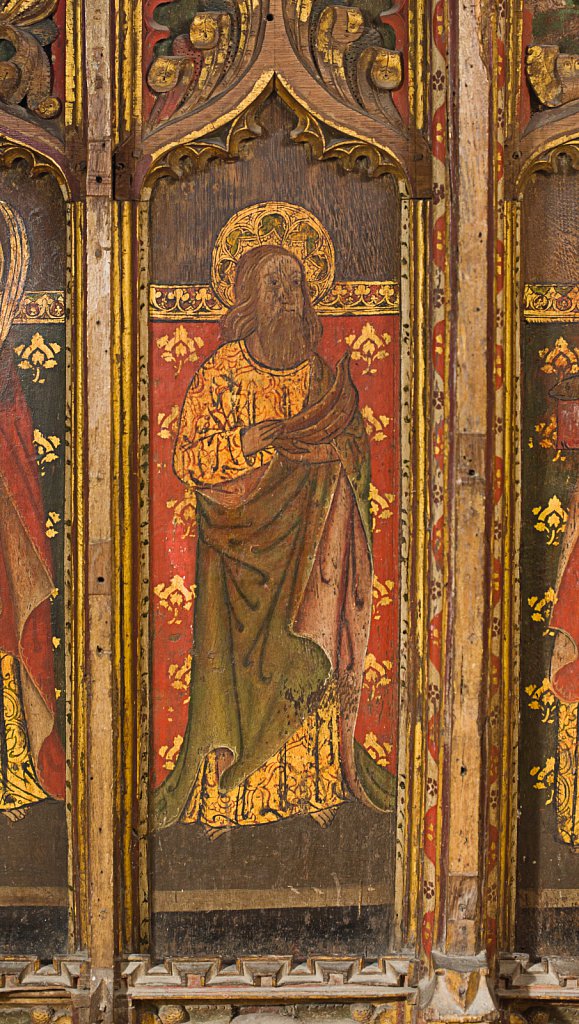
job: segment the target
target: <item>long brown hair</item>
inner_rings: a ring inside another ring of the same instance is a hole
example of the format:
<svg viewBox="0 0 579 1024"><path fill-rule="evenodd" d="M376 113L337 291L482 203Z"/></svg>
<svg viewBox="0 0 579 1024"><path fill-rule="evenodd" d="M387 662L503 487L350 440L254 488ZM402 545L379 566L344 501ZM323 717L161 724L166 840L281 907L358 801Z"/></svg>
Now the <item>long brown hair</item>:
<svg viewBox="0 0 579 1024"><path fill-rule="evenodd" d="M272 256L289 256L295 259L300 268L304 303L304 324L312 350L316 349L322 333L322 322L314 309L302 262L281 246L265 245L253 248L241 257L237 266L234 289L236 302L220 321L221 338L225 341L233 341L244 340L257 329L256 306L257 282L263 267Z"/></svg>

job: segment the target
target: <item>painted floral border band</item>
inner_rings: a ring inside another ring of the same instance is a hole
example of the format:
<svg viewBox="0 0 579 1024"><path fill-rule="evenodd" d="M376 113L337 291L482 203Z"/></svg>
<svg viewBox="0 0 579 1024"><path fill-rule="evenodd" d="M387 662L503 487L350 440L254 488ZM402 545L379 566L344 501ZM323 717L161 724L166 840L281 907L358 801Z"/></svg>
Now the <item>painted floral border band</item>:
<svg viewBox="0 0 579 1024"><path fill-rule="evenodd" d="M523 317L528 322L547 322L551 321L568 322L579 321L579 284L540 284L534 283L524 285L523 304Z"/></svg>
<svg viewBox="0 0 579 1024"><path fill-rule="evenodd" d="M321 316L368 315L398 315L400 311L400 289L397 281L373 282L337 282L325 296L316 303L316 310ZM149 289L149 315L151 320L161 321L184 320L218 320L228 311L209 284L177 285L152 285Z"/></svg>
<svg viewBox="0 0 579 1024"><path fill-rule="evenodd" d="M13 321L14 324L39 324L64 323L66 315L64 291L26 291L23 296L19 308Z"/></svg>

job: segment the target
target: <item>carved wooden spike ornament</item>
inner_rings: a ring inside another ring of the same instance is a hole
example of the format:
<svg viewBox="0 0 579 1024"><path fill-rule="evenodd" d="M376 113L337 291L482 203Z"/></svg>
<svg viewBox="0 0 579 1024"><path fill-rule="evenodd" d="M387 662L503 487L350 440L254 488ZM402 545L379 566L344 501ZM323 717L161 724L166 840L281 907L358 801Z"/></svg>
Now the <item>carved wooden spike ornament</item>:
<svg viewBox="0 0 579 1024"><path fill-rule="evenodd" d="M0 6L0 40L9 43L14 52L8 59L0 61L0 100L11 105L26 103L29 111L43 119L52 119L60 113L61 106L60 100L51 94L51 83L52 75L50 61L45 48L54 42L58 31L51 17L57 6L57 0L5 0Z"/></svg>
<svg viewBox="0 0 579 1024"><path fill-rule="evenodd" d="M151 125L168 119L177 113L186 114L209 100L221 86L223 90L241 77L253 58L264 15L262 0L227 0L226 5L220 4L218 9L199 12L191 20L188 32L175 35L170 39L170 54L156 56L148 69L147 80L150 90L158 96L149 120Z"/></svg>
<svg viewBox="0 0 579 1024"><path fill-rule="evenodd" d="M527 77L540 103L547 107L557 107L579 98L579 55L562 53L556 45L536 45L528 48L526 58Z"/></svg>
<svg viewBox="0 0 579 1024"><path fill-rule="evenodd" d="M391 92L399 88L403 77L402 53L384 46L384 39L377 25L373 24L361 8L356 6L318 5L314 12L312 2L285 0L285 18L294 47L300 57L331 93L346 104L359 106L370 113L398 123L399 116L392 102Z"/></svg>

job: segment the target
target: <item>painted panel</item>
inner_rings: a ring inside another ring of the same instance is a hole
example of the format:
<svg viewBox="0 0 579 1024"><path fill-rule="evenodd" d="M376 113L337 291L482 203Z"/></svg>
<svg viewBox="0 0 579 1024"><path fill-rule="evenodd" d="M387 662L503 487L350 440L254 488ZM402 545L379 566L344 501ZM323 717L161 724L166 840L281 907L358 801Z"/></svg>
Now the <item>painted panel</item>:
<svg viewBox="0 0 579 1024"><path fill-rule="evenodd" d="M400 198L390 177L374 181L315 161L287 137L288 116L276 99L263 117L268 133L236 163L213 163L203 174L158 183L152 199L149 364L149 587L144 599L150 612L151 798L153 932L155 952L285 952L292 943L300 952L388 948L392 929L401 623L406 597L401 549L404 514L401 498Z"/></svg>

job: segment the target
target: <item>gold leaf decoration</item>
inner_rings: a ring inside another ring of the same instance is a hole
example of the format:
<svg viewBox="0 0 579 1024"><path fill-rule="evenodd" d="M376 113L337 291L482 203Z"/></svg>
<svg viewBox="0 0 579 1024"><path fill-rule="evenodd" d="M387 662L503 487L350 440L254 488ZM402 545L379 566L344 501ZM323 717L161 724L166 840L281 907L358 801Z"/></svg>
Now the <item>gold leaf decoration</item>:
<svg viewBox="0 0 579 1024"><path fill-rule="evenodd" d="M45 526L45 532L47 537L51 539L57 536L58 532L58 525L61 521L60 515L56 512L49 512L48 515Z"/></svg>
<svg viewBox="0 0 579 1024"><path fill-rule="evenodd" d="M555 342L554 347L541 349L538 354L542 362L541 369L544 373L556 375L559 380L572 374L579 372L579 348L571 348L565 338L559 337Z"/></svg>
<svg viewBox="0 0 579 1024"><path fill-rule="evenodd" d="M180 411L179 406L174 405L169 413L158 413L157 417L158 435L160 438L175 441L177 436L180 417Z"/></svg>
<svg viewBox="0 0 579 1024"><path fill-rule="evenodd" d="M546 794L547 798L545 802L547 806L552 803L554 796L555 774L555 757L548 757L544 765L533 766L530 770L530 776L536 780L533 785L536 790L546 790Z"/></svg>
<svg viewBox="0 0 579 1024"><path fill-rule="evenodd" d="M379 442L387 439L388 435L387 429L391 422L391 418L385 415L376 415L370 406L364 406L361 410L361 414L364 421L367 433L370 441Z"/></svg>
<svg viewBox="0 0 579 1024"><path fill-rule="evenodd" d="M46 342L42 335L37 331L27 345L20 345L15 348L16 355L20 358L18 365L21 370L34 370L33 383L45 383L45 378L41 377L41 373L57 366L56 357L62 348L55 342Z"/></svg>
<svg viewBox="0 0 579 1024"><path fill-rule="evenodd" d="M559 544L561 537L564 532L568 517L568 513L563 507L560 500L557 495L553 495L544 508L537 506L532 509L533 513L536 517L534 528L539 532L546 533L546 541L549 546L555 546Z"/></svg>
<svg viewBox="0 0 579 1024"><path fill-rule="evenodd" d="M166 609L170 613L169 624L179 625L182 621L181 614L191 610L196 589L194 584L190 589L186 584L184 578L179 575L174 575L168 585L161 583L154 586L154 592L157 597L162 608Z"/></svg>
<svg viewBox="0 0 579 1024"><path fill-rule="evenodd" d="M577 785L577 755L579 736L579 706L577 702L571 703L559 702L558 713L558 756L556 786L557 823L559 834L562 840L575 848L579 848L579 793Z"/></svg>
<svg viewBox="0 0 579 1024"><path fill-rule="evenodd" d="M384 692L392 683L392 678L388 673L392 671L393 664L388 660L381 662L370 652L367 656L365 661L363 687L368 701L372 703L378 702L382 699Z"/></svg>
<svg viewBox="0 0 579 1024"><path fill-rule="evenodd" d="M182 527L185 537L190 537L194 534L196 526L196 492L193 488L185 491L185 496L179 500L175 499L167 501L167 508L173 509L173 524Z"/></svg>
<svg viewBox="0 0 579 1024"><path fill-rule="evenodd" d="M189 703L189 697L192 662L192 656L188 654L182 665L175 664L169 665L169 672L170 684L172 688L187 695L182 702L185 704Z"/></svg>
<svg viewBox="0 0 579 1024"><path fill-rule="evenodd" d="M551 587L545 591L544 597L540 598L537 596L529 596L528 603L532 611L531 617L533 621L548 623L550 618L551 612L556 599L556 591Z"/></svg>
<svg viewBox="0 0 579 1024"><path fill-rule="evenodd" d="M380 610L392 604L392 594L394 587L394 580L381 581L374 575L372 592L373 602L373 620L380 621Z"/></svg>
<svg viewBox="0 0 579 1024"><path fill-rule="evenodd" d="M558 448L557 421L555 414L552 414L549 419L544 422L540 422L535 425L535 429L536 439L532 437L529 440L529 448L535 448L535 439L540 448L554 450L553 461L565 461L565 456L562 451Z"/></svg>
<svg viewBox="0 0 579 1024"><path fill-rule="evenodd" d="M365 750L376 763L383 767L387 767L390 763L390 757L392 749L392 744L381 742L374 732L368 732L364 739L363 745Z"/></svg>
<svg viewBox="0 0 579 1024"><path fill-rule="evenodd" d="M171 747L168 745L161 746L158 751L159 755L163 760L163 767L171 772L174 768L183 742L183 736L179 734L174 737Z"/></svg>
<svg viewBox="0 0 579 1024"><path fill-rule="evenodd" d="M528 703L529 708L540 712L543 723L554 723L557 706L557 700L551 688L550 680L546 676L538 686L532 684L525 688L525 692L529 698Z"/></svg>
<svg viewBox="0 0 579 1024"><path fill-rule="evenodd" d="M174 365L176 377L180 374L185 363L194 363L198 360L200 351L204 346L204 340L197 336L190 336L184 324L179 324L172 335L165 335L157 339L157 345L164 361Z"/></svg>
<svg viewBox="0 0 579 1024"><path fill-rule="evenodd" d="M50 463L58 460L59 456L56 449L60 446L60 440L57 436L51 435L45 437L40 430L35 429L33 435L33 440L37 453L37 461L40 468L41 477L45 475L46 466Z"/></svg>
<svg viewBox="0 0 579 1024"><path fill-rule="evenodd" d="M365 367L362 372L364 374L373 375L377 373L377 368L374 364L389 357L388 347L392 341L391 335L385 332L380 336L371 322L366 322L359 335L351 334L346 336L345 341L351 351L352 360L365 362Z"/></svg>
<svg viewBox="0 0 579 1024"><path fill-rule="evenodd" d="M395 495L389 493L381 494L373 484L370 484L369 495L369 502L373 528L373 532L379 532L378 521L385 521L393 516L393 511L392 506L395 500Z"/></svg>

